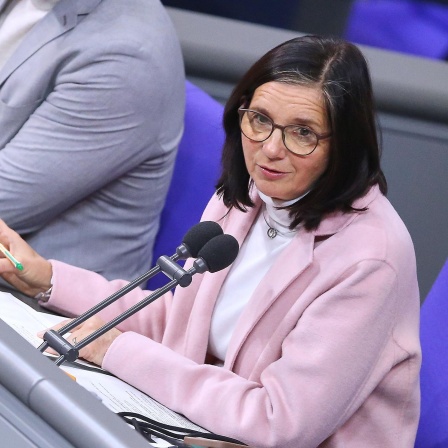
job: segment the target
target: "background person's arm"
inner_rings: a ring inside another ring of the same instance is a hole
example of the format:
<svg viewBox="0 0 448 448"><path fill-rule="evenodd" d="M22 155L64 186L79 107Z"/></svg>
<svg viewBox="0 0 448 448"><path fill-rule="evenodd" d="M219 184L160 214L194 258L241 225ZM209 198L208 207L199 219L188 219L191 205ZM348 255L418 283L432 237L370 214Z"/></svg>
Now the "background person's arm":
<svg viewBox="0 0 448 448"><path fill-rule="evenodd" d="M36 231L65 210L141 164L149 164L145 169L151 170L151 161L158 165L165 148L159 138L163 115L160 111L163 107L166 89L162 88L160 79L164 70L152 65L150 55L132 45L109 43L102 48L93 47L66 63L56 75L54 88L29 118L10 142L0 150L0 215L9 225L22 234Z"/></svg>

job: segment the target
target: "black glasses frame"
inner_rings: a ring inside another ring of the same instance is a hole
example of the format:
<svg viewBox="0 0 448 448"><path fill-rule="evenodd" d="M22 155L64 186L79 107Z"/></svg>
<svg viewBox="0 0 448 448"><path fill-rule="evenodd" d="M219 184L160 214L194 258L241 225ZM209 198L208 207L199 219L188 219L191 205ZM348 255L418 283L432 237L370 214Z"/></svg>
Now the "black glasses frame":
<svg viewBox="0 0 448 448"><path fill-rule="evenodd" d="M265 141L269 139L273 133L275 129L280 129L282 133L282 140L287 150L296 155L303 156L309 155L314 152L318 145L320 141L325 139L331 137L332 132L321 134L317 133L306 126L301 126L293 124L284 126L276 124L270 117L256 110L243 108L239 108L238 111L239 119L239 123L240 129L243 134L247 138L252 141L257 142L261 142ZM305 128L310 132L316 136L316 144L309 152L305 153L298 153L292 150L287 146L286 141L285 129L291 127L301 127ZM271 122L272 126L271 131L268 136L261 140L256 140L246 135L243 130L241 125L243 117L246 112L252 112L260 115L264 117Z"/></svg>

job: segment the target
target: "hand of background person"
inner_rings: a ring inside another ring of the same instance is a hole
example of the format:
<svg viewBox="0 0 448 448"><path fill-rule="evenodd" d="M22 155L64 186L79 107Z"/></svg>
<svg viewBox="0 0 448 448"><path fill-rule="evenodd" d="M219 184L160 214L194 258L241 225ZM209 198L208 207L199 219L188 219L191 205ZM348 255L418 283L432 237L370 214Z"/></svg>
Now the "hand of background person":
<svg viewBox="0 0 448 448"><path fill-rule="evenodd" d="M112 343L122 332L115 328L113 328L92 342L88 344L79 351L79 356L84 359L100 366L107 351ZM72 329L70 336L66 339L74 346L75 342L79 342L101 327L106 323L99 316L94 316ZM58 330L71 321L70 318L52 327L53 330ZM46 351L57 355L57 353L50 348ZM37 334L42 338L46 330L45 330Z"/></svg>
<svg viewBox="0 0 448 448"><path fill-rule="evenodd" d="M51 263L36 252L13 230L7 226L5 222L0 219L0 242L23 266L23 270L17 269L5 256L1 251L0 254L0 275L9 283L14 287L28 296L33 297L40 292L46 291L51 287L52 268Z"/></svg>

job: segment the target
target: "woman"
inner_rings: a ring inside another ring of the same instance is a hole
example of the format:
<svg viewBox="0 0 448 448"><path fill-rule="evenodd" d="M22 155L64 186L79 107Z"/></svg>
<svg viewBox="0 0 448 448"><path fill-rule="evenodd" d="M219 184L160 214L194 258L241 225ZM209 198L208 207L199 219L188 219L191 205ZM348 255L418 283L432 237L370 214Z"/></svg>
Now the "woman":
<svg viewBox="0 0 448 448"><path fill-rule="evenodd" d="M234 235L242 248L232 268L213 274L196 275L189 287L165 296L80 351L82 356L94 362L211 431L238 439L254 447L412 447L418 422L420 349L418 335L419 301L413 245L404 225L385 196L386 183L379 161L370 78L364 57L356 47L343 41L309 36L290 40L268 52L245 75L228 100L224 116L226 139L223 152L223 170L216 193L204 212L203 220L218 221L225 232ZM32 250L13 232L2 224L0 241L24 263L24 272L14 272L9 263L0 259L3 276L28 295L40 293L54 285L46 307L70 315L77 315L123 286L125 281L107 281L99 275L57 262L44 260ZM105 322L148 294L136 289L100 314ZM70 335L80 340L103 323L97 318L82 325Z"/></svg>

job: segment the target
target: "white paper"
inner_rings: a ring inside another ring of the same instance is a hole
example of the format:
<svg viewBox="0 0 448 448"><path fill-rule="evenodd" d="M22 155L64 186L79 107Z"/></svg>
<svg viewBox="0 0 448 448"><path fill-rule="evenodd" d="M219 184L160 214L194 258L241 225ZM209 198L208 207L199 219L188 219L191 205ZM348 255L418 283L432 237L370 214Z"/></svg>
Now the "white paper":
<svg viewBox="0 0 448 448"><path fill-rule="evenodd" d="M99 399L110 409L114 412L123 412L123 411L140 413L157 421L167 424L186 428L199 431L204 431L201 427L197 426L182 416L170 410L142 392L119 379L112 376L62 365L62 368L75 377L77 382L95 395Z"/></svg>
<svg viewBox="0 0 448 448"><path fill-rule="evenodd" d="M162 423L205 432L203 428L197 426L182 416L172 411L145 394L121 380L110 375L84 370L82 368L70 367L64 364L60 367L75 377L78 383L93 394L108 408L114 412L133 412L141 414ZM8 293L0 292L0 318L13 328L36 348L42 343L42 339L36 336L38 332L47 329L67 318L40 312L35 310ZM159 447L165 447L172 446L160 440L152 446Z"/></svg>
<svg viewBox="0 0 448 448"><path fill-rule="evenodd" d="M0 318L13 328L29 342L37 348L43 341L37 335L37 333L59 323L67 318L65 317L38 312L8 293L0 292Z"/></svg>

